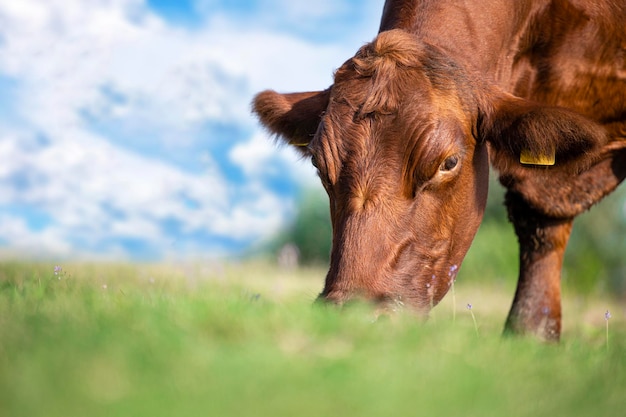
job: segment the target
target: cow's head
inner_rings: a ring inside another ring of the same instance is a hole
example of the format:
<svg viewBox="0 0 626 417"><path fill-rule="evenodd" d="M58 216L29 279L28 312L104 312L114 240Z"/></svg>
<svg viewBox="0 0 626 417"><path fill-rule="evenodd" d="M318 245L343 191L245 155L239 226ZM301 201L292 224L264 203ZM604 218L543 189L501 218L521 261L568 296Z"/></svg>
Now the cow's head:
<svg viewBox="0 0 626 417"><path fill-rule="evenodd" d="M450 287L482 219L488 190L488 147L502 174L523 180L526 170L519 163L521 151L537 155L556 152L562 170L575 170L581 164L579 156L603 139L593 136L585 119L561 109L543 108L500 92L458 66L443 52L402 31L395 30L382 33L336 71L334 84L323 92L284 94L266 90L255 98L254 110L267 128L310 157L329 196L333 231L331 263L321 297L339 303L354 297L409 305L420 311L426 311L441 300ZM557 141L564 130L566 141Z"/></svg>

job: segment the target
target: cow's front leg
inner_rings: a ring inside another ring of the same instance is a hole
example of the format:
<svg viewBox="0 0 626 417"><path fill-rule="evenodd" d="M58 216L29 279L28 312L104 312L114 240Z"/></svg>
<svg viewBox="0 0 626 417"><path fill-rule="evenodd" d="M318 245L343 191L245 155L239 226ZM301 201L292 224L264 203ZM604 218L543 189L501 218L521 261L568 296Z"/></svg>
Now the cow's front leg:
<svg viewBox="0 0 626 417"><path fill-rule="evenodd" d="M563 257L571 231L573 219L560 219L550 218L535 211L516 193L509 191L505 197L510 219L514 226L519 241L520 251L519 279L515 296L505 327L505 333L524 334L532 334L546 341L559 341L561 329L561 295L560 286Z"/></svg>

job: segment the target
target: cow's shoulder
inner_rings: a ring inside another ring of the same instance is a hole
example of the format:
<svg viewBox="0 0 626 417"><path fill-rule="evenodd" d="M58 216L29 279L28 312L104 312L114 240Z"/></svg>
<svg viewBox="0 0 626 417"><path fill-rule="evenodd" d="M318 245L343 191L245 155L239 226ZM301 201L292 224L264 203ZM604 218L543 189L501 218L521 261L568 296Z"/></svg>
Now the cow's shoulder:
<svg viewBox="0 0 626 417"><path fill-rule="evenodd" d="M533 18L519 47L514 63L514 76L511 83L512 92L517 96L528 98L550 105L570 108L602 124L613 124L626 121L626 113L626 2L609 1L595 2L557 0L552 2ZM617 136L624 126L615 130Z"/></svg>

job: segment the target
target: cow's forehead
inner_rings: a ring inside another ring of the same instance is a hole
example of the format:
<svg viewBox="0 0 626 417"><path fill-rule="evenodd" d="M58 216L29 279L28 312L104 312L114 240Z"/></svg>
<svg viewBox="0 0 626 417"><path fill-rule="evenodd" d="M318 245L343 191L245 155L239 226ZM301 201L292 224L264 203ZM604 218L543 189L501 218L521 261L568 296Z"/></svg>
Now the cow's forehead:
<svg viewBox="0 0 626 417"><path fill-rule="evenodd" d="M428 146L428 139L432 136L445 131L464 132L464 136L471 136L472 128L472 114L454 88L441 89L435 88L425 78L416 75L399 77L399 80L390 80L383 89L375 91L375 81L370 77L360 77L352 70L352 78L342 74L342 79L332 87L331 98L322 119L323 131L333 140L353 142L351 135L360 134L368 134L378 141L384 138L387 142L394 138L401 138L402 142L424 142L424 146ZM440 139L445 141L450 139L450 135L445 135Z"/></svg>
<svg viewBox="0 0 626 417"><path fill-rule="evenodd" d="M372 52L364 57L363 49L354 57L345 62L335 73L335 82L331 89L331 98L327 112L353 112L356 119L372 115L386 115L395 114L409 122L424 120L457 118L464 125L471 123L477 99L481 94L479 86L471 81L466 73L447 56L438 50L426 48L404 48L395 44L396 49L387 49L383 58ZM402 41L416 43L413 37Z"/></svg>

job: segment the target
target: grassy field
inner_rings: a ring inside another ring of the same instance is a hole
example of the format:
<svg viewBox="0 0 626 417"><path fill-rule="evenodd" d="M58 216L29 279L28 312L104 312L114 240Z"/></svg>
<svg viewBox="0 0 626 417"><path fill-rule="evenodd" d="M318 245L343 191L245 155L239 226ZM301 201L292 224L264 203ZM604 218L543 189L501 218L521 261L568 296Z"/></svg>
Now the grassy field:
<svg viewBox="0 0 626 417"><path fill-rule="evenodd" d="M566 294L564 339L560 345L543 345L531 340L503 338L499 335L513 292L513 282L473 285L464 276L455 286L455 306L450 293L425 324L407 314L375 322L369 309L360 305L344 311L310 306L322 285L323 269L283 272L265 263L163 266L94 264L63 265L55 274L54 265L6 263L0 265L0 417L104 416L437 416L623 416L626 409L626 330L625 309L612 300ZM608 308L611 312L608 347L604 315ZM466 308L472 302L478 330Z"/></svg>

